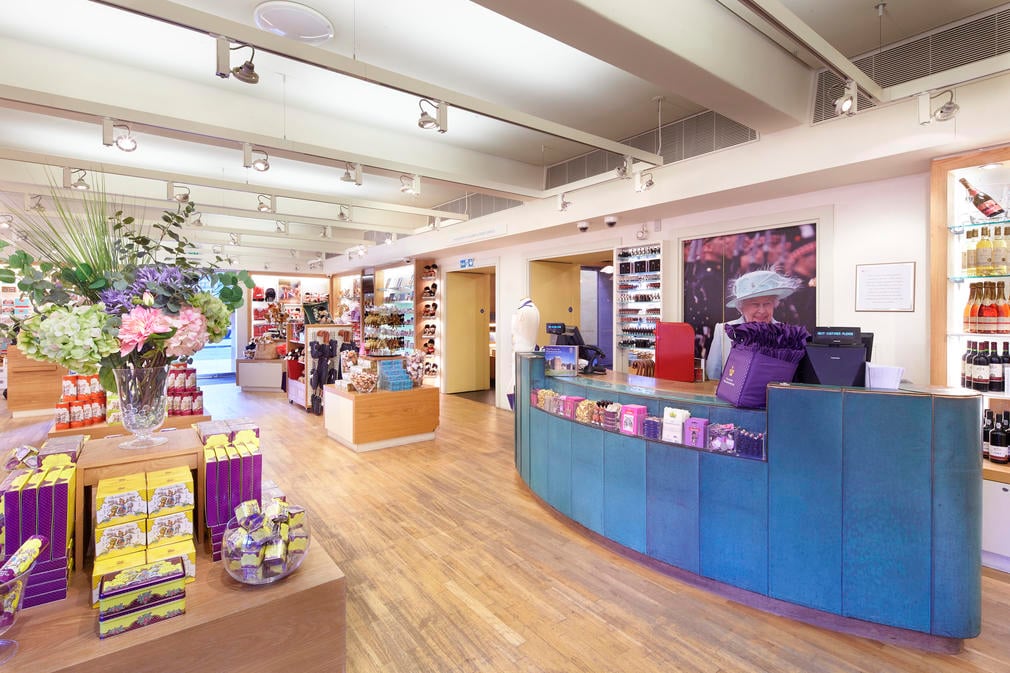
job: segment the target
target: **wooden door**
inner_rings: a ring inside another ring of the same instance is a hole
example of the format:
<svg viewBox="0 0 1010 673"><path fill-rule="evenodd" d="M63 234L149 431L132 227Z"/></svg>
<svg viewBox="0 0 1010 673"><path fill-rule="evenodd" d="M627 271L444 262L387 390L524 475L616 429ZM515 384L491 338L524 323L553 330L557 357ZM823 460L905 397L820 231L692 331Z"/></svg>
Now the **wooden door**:
<svg viewBox="0 0 1010 673"><path fill-rule="evenodd" d="M546 322L563 322L567 325L579 326L581 301L580 288L580 265L566 262L535 261L531 262L530 295L539 311L541 324L537 342L542 347L552 342L545 330Z"/></svg>
<svg viewBox="0 0 1010 673"><path fill-rule="evenodd" d="M446 274L444 300L445 310L444 385L444 392L451 393L490 389L490 376L488 350L488 338L490 318L490 285L486 274L457 271Z"/></svg>

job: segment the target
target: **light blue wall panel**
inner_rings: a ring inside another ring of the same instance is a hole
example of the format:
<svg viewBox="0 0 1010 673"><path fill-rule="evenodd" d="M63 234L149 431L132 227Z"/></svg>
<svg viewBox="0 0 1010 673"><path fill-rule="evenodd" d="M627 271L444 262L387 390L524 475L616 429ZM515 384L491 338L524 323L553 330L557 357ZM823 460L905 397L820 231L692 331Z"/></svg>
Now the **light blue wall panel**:
<svg viewBox="0 0 1010 673"><path fill-rule="evenodd" d="M571 494L572 518L588 528L602 535L604 530L604 443L601 439L600 431L586 426L575 424L572 429L572 490Z"/></svg>
<svg viewBox="0 0 1010 673"><path fill-rule="evenodd" d="M548 457L547 490L545 500L561 513L571 517L572 459L571 440L573 423L566 418L556 417L550 417L548 425Z"/></svg>
<svg viewBox="0 0 1010 673"><path fill-rule="evenodd" d="M647 555L694 573L699 573L699 453L693 450L651 442L647 444L646 532Z"/></svg>
<svg viewBox="0 0 1010 673"><path fill-rule="evenodd" d="M613 433L604 433L604 465L604 535L621 544L644 553L646 549L646 479L645 440Z"/></svg>

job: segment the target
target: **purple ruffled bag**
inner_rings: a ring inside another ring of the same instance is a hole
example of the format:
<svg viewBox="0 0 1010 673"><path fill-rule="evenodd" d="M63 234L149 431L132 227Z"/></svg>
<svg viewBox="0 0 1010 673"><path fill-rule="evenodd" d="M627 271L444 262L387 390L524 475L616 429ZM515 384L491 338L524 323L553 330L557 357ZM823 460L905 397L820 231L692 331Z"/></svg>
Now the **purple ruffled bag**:
<svg viewBox="0 0 1010 673"><path fill-rule="evenodd" d="M768 384L774 382L787 382L792 380L799 362L803 358L809 333L805 327L787 324L751 322L725 325L726 333L734 343L725 365L715 395L737 407L762 409L766 407L766 389Z"/></svg>

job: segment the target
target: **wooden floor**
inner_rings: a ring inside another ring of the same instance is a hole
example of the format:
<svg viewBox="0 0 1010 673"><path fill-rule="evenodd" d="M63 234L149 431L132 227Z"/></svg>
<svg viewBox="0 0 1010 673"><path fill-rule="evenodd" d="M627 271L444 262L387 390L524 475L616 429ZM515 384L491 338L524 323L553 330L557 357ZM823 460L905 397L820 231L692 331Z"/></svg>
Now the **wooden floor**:
<svg viewBox="0 0 1010 673"><path fill-rule="evenodd" d="M232 385L206 386L205 407L216 417L247 415L261 422L266 475L279 483L293 501L306 505L312 516L313 554L326 550L347 575L348 671L355 673L565 671L646 673L651 671L748 672L901 672L1010 671L1010 583L1005 575L988 572L983 579L983 632L959 655L932 655L829 632L746 608L688 586L595 545L546 512L522 485L513 468L511 413L454 396L442 396L441 425L435 442L357 454L327 439L320 419L288 404L281 393L241 393ZM47 422L14 420L0 406L0 449L44 435Z"/></svg>

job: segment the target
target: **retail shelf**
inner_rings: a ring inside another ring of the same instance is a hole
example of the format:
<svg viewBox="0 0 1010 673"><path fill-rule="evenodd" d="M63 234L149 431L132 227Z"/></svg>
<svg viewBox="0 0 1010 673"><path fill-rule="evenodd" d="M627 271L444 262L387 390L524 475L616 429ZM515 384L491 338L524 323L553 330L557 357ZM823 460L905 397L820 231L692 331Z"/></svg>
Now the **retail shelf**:
<svg viewBox="0 0 1010 673"><path fill-rule="evenodd" d="M952 233L957 234L961 233L966 230L984 226L1003 225L1010 225L1010 220L1005 215L992 219L976 220L974 217L970 222L955 224L949 224L948 228Z"/></svg>

